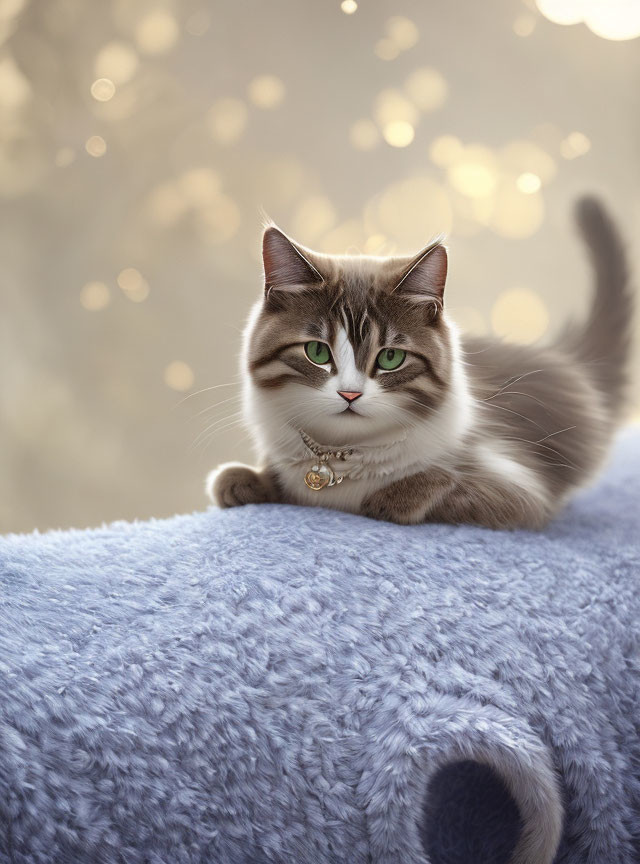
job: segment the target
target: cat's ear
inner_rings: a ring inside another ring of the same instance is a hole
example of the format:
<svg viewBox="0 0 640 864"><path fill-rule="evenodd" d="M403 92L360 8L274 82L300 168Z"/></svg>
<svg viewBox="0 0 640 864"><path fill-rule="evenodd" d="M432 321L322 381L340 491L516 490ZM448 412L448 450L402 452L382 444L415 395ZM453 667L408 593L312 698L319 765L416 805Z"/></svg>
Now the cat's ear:
<svg viewBox="0 0 640 864"><path fill-rule="evenodd" d="M444 292L447 274L448 264L447 252L439 239L427 247L406 264L392 292L400 295L413 302L428 304L436 314L442 309Z"/></svg>
<svg viewBox="0 0 640 864"><path fill-rule="evenodd" d="M265 292L268 296L272 290L292 292L303 289L310 284L323 282L323 277L310 259L308 251L297 245L275 226L268 226L264 232L263 239L263 255Z"/></svg>

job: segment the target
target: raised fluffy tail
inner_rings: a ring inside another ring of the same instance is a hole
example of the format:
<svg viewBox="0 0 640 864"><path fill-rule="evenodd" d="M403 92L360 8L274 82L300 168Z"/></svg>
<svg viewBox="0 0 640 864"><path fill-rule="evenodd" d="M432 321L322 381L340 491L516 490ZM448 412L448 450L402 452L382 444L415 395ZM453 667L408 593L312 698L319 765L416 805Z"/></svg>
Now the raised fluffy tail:
<svg viewBox="0 0 640 864"><path fill-rule="evenodd" d="M582 327L573 327L565 335L562 347L567 349L585 366L585 370L602 396L605 407L616 416L624 410L626 393L633 310L633 298L629 285L629 276L626 253L622 239L615 225L600 201L593 197L583 197L576 203L576 221L581 234L588 248L595 275L594 297L588 319Z"/></svg>

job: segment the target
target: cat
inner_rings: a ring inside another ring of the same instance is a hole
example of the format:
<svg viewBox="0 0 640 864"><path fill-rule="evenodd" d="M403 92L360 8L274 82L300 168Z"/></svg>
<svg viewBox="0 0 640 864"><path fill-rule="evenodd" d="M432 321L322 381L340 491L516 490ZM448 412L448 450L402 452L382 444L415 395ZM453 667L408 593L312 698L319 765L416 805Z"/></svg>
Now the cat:
<svg viewBox="0 0 640 864"><path fill-rule="evenodd" d="M601 464L624 412L632 307L624 248L616 229L599 200L588 197L576 203L577 224L589 250L595 273L595 295L586 324L568 326L550 347L513 344L488 337L461 336L444 311L444 293L448 262L444 243L437 239L414 257L327 256L301 246L271 224L263 234L264 293L253 308L245 331L242 361L244 418L254 438L260 468L227 463L209 474L207 492L220 507L266 502L318 505L403 524L431 522L469 523L495 529L540 529L560 510L570 493L590 479Z"/></svg>

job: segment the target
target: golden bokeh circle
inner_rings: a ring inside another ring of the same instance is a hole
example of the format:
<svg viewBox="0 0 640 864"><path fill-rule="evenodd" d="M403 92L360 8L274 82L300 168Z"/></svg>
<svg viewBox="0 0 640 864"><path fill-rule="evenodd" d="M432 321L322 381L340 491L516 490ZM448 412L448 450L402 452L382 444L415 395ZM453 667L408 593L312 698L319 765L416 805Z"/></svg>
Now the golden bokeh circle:
<svg viewBox="0 0 640 864"><path fill-rule="evenodd" d="M210 109L207 119L210 132L213 138L219 143L227 145L236 141L244 134L248 118L247 108L243 101L234 97L224 97L217 100Z"/></svg>
<svg viewBox="0 0 640 864"><path fill-rule="evenodd" d="M546 333L549 323L549 314L547 308L542 299L536 292L523 288L516 288L504 292L498 297L492 309L491 316L491 322L493 330L498 336L524 344L528 344L537 340Z"/></svg>
<svg viewBox="0 0 640 864"><path fill-rule="evenodd" d="M85 143L86 152L94 158L100 158L107 152L107 145L104 139L98 135L94 135L89 137Z"/></svg>
<svg viewBox="0 0 640 864"><path fill-rule="evenodd" d="M91 88L91 95L96 101L103 102L107 102L115 95L116 89L113 81L107 78L99 78L92 83Z"/></svg>
<svg viewBox="0 0 640 864"><path fill-rule="evenodd" d="M410 19L404 16L394 16L389 18L386 24L387 37L401 51L406 51L413 47L417 42L419 38L419 31L415 23Z"/></svg>
<svg viewBox="0 0 640 864"><path fill-rule="evenodd" d="M140 271L132 267L124 268L118 275L117 280L118 285L126 297L133 302L138 303L144 302L147 298L150 291L149 284Z"/></svg>
<svg viewBox="0 0 640 864"><path fill-rule="evenodd" d="M395 122L407 122L413 126L417 123L419 115L415 105L402 91L392 88L385 88L377 94L374 105L374 118L382 129L388 124Z"/></svg>
<svg viewBox="0 0 640 864"><path fill-rule="evenodd" d="M173 15L167 10L159 8L150 12L140 19L135 28L135 37L139 50L144 53L152 55L166 53L174 47L179 37L179 30L177 22Z"/></svg>
<svg viewBox="0 0 640 864"><path fill-rule="evenodd" d="M248 85L248 95L251 102L258 107L264 109L272 109L277 107L284 101L285 93L285 86L281 79L274 75L265 74L254 77Z"/></svg>
<svg viewBox="0 0 640 864"><path fill-rule="evenodd" d="M490 227L501 236L509 238L520 239L532 236L540 227L544 218L544 203L540 191L523 194L512 180L506 179L499 186L496 192L489 222Z"/></svg>
<svg viewBox="0 0 640 864"><path fill-rule="evenodd" d="M164 380L166 385L171 389L182 392L192 389L195 380L195 376L191 367L184 361L177 360L171 362L165 367L164 374Z"/></svg>
<svg viewBox="0 0 640 864"><path fill-rule="evenodd" d="M463 149L462 155L448 166L448 177L452 187L462 194L472 198L490 196L494 191L498 182L498 162L496 156L489 148L479 145L471 145Z"/></svg>
<svg viewBox="0 0 640 864"><path fill-rule="evenodd" d="M380 234L387 238L405 252L414 252L425 246L434 236L451 231L452 213L449 198L444 188L430 177L418 175L390 185L367 204L364 215L366 231L371 235Z"/></svg>
<svg viewBox="0 0 640 864"><path fill-rule="evenodd" d="M111 301L111 297L109 289L105 283L98 281L92 281L85 284L80 291L80 303L87 311L101 311L107 307Z"/></svg>
<svg viewBox="0 0 640 864"><path fill-rule="evenodd" d="M452 164L462 156L464 149L463 145L457 137L452 135L441 135L432 142L429 149L429 155L433 163L441 167L445 167Z"/></svg>
<svg viewBox="0 0 640 864"><path fill-rule="evenodd" d="M128 43L118 40L111 40L98 53L94 62L94 71L98 79L109 79L116 84L122 84L128 82L138 70L139 60L137 53Z"/></svg>
<svg viewBox="0 0 640 864"><path fill-rule="evenodd" d="M516 184L518 190L524 194L532 194L538 191L541 187L541 180L539 176L530 172L525 172L517 177Z"/></svg>
<svg viewBox="0 0 640 864"><path fill-rule="evenodd" d="M405 90L412 102L423 112L431 112L442 106L448 97L448 87L446 79L439 71L431 67L422 67L413 71L405 81Z"/></svg>
<svg viewBox="0 0 640 864"><path fill-rule="evenodd" d="M382 131L385 141L390 145L397 148L403 148L409 146L414 139L415 135L414 127L409 122L403 121L393 121L385 124Z"/></svg>
<svg viewBox="0 0 640 864"><path fill-rule="evenodd" d="M331 230L337 222L337 214L333 205L329 198L324 195L313 195L303 200L296 209L293 219L293 229L295 236L300 238L303 244L313 242L323 234Z"/></svg>

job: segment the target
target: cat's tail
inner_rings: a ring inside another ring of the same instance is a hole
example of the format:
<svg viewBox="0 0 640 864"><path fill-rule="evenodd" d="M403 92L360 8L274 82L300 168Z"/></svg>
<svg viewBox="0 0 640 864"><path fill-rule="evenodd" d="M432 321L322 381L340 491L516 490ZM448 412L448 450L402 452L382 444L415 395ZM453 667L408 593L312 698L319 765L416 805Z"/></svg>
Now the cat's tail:
<svg viewBox="0 0 640 864"><path fill-rule="evenodd" d="M584 325L570 328L562 338L561 347L569 351L584 367L591 380L602 396L604 407L617 419L625 407L633 312L633 298L630 287L627 258L623 241L614 223L601 202L596 197L585 197L578 200L576 207L576 219L579 230L587 246L594 272L594 295L587 321Z"/></svg>

